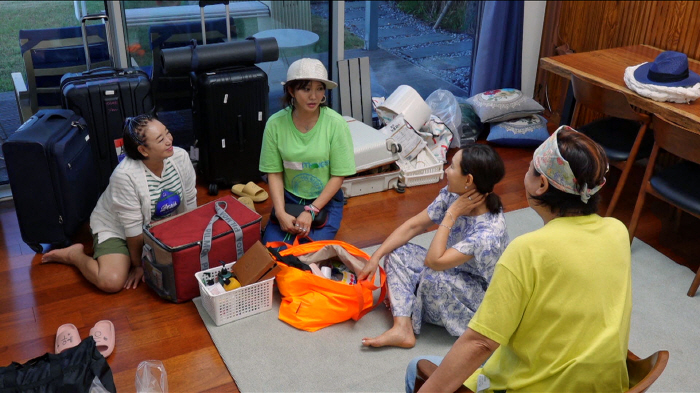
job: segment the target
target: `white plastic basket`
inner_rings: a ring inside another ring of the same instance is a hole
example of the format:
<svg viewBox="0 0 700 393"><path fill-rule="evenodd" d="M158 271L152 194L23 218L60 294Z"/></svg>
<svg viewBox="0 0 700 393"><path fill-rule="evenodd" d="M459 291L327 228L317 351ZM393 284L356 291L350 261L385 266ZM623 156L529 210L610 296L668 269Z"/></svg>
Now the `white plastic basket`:
<svg viewBox="0 0 700 393"><path fill-rule="evenodd" d="M442 179L444 173L442 164L426 146L412 161L398 160L397 163L403 173L404 182L407 187L430 184L436 183Z"/></svg>
<svg viewBox="0 0 700 393"><path fill-rule="evenodd" d="M259 282L217 295L211 295L202 280L203 273L208 272L218 273L222 267L217 267L195 273L195 277L199 284L201 299L203 306L214 322L217 326L237 320L272 309L272 297L274 278ZM230 263L225 266L230 269L233 263Z"/></svg>

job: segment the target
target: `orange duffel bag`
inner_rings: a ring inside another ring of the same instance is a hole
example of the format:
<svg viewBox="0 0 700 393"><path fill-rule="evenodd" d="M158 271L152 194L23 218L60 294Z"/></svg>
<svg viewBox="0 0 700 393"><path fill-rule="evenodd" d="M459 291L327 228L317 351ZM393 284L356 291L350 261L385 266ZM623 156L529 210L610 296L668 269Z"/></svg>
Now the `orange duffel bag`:
<svg viewBox="0 0 700 393"><path fill-rule="evenodd" d="M279 319L299 329L312 332L334 324L352 319L356 321L360 319L378 304L383 302L386 295L386 272L379 266L379 286L367 280L352 284L332 280L288 265L278 260L278 265L281 269L276 276L276 282L282 298L279 313ZM340 260L352 271L359 271L371 257L363 251L345 242L333 240L291 245L285 244L288 248L279 252L280 257L291 256L297 257L305 264L316 262L323 265L323 261ZM381 288L380 296L375 304L373 292ZM280 242L267 243L267 247L280 247Z"/></svg>

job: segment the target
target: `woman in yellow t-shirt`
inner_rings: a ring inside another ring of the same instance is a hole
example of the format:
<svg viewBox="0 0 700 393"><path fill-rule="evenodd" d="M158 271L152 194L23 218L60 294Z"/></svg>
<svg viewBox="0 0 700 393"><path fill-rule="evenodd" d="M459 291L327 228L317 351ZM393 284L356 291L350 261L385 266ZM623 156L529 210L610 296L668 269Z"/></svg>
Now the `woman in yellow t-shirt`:
<svg viewBox="0 0 700 393"><path fill-rule="evenodd" d="M601 392L626 391L629 385L626 364L631 308L631 252L626 226L616 219L598 216L599 190L605 183L608 161L602 148L586 136L566 126L560 128L536 150L524 181L529 206L544 220L544 227L513 240L497 263L491 283L478 310L461 336L423 387L422 391L453 391L462 384L475 391ZM407 371L407 389L412 389L415 373L415 358Z"/></svg>

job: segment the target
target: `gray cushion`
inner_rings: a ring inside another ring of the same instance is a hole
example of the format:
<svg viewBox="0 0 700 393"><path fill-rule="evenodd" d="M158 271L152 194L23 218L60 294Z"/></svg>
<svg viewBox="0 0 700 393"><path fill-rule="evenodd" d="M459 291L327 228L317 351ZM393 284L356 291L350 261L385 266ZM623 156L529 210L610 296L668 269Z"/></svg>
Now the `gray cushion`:
<svg viewBox="0 0 700 393"><path fill-rule="evenodd" d="M500 122L512 119L524 117L542 112L544 108L532 98L526 96L519 90L511 88L506 88L502 89L492 90L477 94L466 101L472 106L483 123L492 122Z"/></svg>

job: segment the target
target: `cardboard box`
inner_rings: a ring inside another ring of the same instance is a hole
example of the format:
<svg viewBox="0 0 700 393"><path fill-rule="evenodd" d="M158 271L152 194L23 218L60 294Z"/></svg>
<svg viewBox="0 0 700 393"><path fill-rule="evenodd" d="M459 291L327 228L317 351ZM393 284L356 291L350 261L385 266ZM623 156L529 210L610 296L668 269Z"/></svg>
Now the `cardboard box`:
<svg viewBox="0 0 700 393"><path fill-rule="evenodd" d="M276 262L265 247L260 241L256 241L232 267L231 271L241 284L241 286L245 286L274 277L279 270Z"/></svg>

